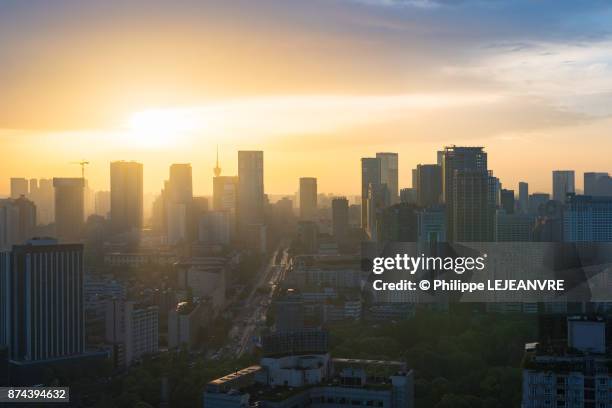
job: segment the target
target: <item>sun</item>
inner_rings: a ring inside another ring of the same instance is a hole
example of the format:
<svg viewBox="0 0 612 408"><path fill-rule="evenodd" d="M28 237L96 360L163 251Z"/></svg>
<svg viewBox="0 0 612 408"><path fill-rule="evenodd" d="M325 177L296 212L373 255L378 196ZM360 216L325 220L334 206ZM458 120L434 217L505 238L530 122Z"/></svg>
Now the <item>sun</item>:
<svg viewBox="0 0 612 408"><path fill-rule="evenodd" d="M153 148L169 146L176 143L187 134L197 128L197 122L191 111L180 109L162 109L149 109L133 113L128 119L126 128L129 134L130 141L140 147L149 147Z"/></svg>

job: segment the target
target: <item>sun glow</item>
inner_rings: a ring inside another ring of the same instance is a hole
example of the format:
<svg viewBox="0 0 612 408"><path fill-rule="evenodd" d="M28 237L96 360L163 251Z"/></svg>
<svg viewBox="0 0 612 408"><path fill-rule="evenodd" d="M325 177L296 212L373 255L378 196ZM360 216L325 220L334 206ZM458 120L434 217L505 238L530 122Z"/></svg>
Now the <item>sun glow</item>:
<svg viewBox="0 0 612 408"><path fill-rule="evenodd" d="M149 109L132 114L128 120L126 127L129 133L129 138L136 146L141 147L157 148L175 144L191 132L199 128L200 123L190 110L180 109Z"/></svg>

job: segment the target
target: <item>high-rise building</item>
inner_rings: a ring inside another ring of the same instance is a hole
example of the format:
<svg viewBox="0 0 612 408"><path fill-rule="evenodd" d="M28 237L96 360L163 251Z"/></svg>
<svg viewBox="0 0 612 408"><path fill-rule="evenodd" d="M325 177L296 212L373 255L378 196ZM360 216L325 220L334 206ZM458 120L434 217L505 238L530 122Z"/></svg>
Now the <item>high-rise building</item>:
<svg viewBox="0 0 612 408"><path fill-rule="evenodd" d="M300 219L310 221L316 221L318 217L317 216L317 179L312 177L303 177L299 180L300 214Z"/></svg>
<svg viewBox="0 0 612 408"><path fill-rule="evenodd" d="M475 170L456 170L453 178L452 217L452 230L453 234L452 239L457 242L491 242L494 238L494 212L495 208L490 198L490 176L488 172L481 170L473 169Z"/></svg>
<svg viewBox="0 0 612 408"><path fill-rule="evenodd" d="M198 225L193 224L191 218L193 199L192 176L192 169L190 164L185 163L173 164L170 167L169 177L164 190L166 221L166 227L168 243L172 245L189 242L190 238L191 225Z"/></svg>
<svg viewBox="0 0 612 408"><path fill-rule="evenodd" d="M442 167L434 164L418 164L416 170L416 176L417 204L423 207L427 207L440 204L442 197Z"/></svg>
<svg viewBox="0 0 612 408"><path fill-rule="evenodd" d="M235 214L237 201L238 180L238 176L217 176L213 178L213 210L218 211L229 211Z"/></svg>
<svg viewBox="0 0 612 408"><path fill-rule="evenodd" d="M534 193L529 195L528 206L528 213L532 215L537 215L541 207L547 203L550 199L550 194L546 193Z"/></svg>
<svg viewBox="0 0 612 408"><path fill-rule="evenodd" d="M552 199L559 202L564 203L566 199L567 193L575 193L575 185L574 170L555 170L552 174L553 192Z"/></svg>
<svg viewBox="0 0 612 408"><path fill-rule="evenodd" d="M508 214L505 210L501 209L496 212L495 229L495 240L498 242L526 242L533 241L535 222L535 216L524 214Z"/></svg>
<svg viewBox="0 0 612 408"><path fill-rule="evenodd" d="M14 246L10 252L0 252L0 303L2 320L0 318L0 343L9 347L10 359L21 362L35 362L56 359L83 354L85 337L84 322L83 291L83 246L79 244L58 244L54 239L34 239L23 245Z"/></svg>
<svg viewBox="0 0 612 408"><path fill-rule="evenodd" d="M185 347L190 351L197 345L205 319L204 315L207 311L204 303L194 303L190 301L185 301L178 304L168 312L168 348L173 349L180 347Z"/></svg>
<svg viewBox="0 0 612 408"><path fill-rule="evenodd" d="M416 188L402 188L400 191L400 202L403 203L416 204L417 202L417 193Z"/></svg>
<svg viewBox="0 0 612 408"><path fill-rule="evenodd" d="M110 182L111 186L110 195L110 213L111 229L115 234L142 230L143 222L143 165L136 162L116 161L110 163Z"/></svg>
<svg viewBox="0 0 612 408"><path fill-rule="evenodd" d="M40 225L46 225L52 223L54 219L54 194L53 183L51 179L39 179L41 180L31 179L30 182L30 192L28 198L36 204L37 214L37 223Z"/></svg>
<svg viewBox="0 0 612 408"><path fill-rule="evenodd" d="M238 151L238 182L237 211L238 229L242 232L250 225L264 223L264 166L263 151Z"/></svg>
<svg viewBox="0 0 612 408"><path fill-rule="evenodd" d="M379 186L381 183L381 163L379 158L361 158L361 202L362 213L361 220L361 225L364 230L367 230L368 226L368 215L367 204L370 185Z"/></svg>
<svg viewBox="0 0 612 408"><path fill-rule="evenodd" d="M383 210L389 206L389 202L390 200L386 184L370 184L366 203L367 217L367 227L365 231L371 241L377 241L379 238L379 221Z"/></svg>
<svg viewBox="0 0 612 408"><path fill-rule="evenodd" d="M447 237L451 240L455 239L454 227L455 227L454 215L456 211L454 203L455 193L452 187L462 183L457 183L455 179L459 171L473 171L486 174L487 170L487 154L482 147L468 147L450 146L444 148L442 160L442 194L445 205L446 203L447 219ZM462 208L468 209L465 205L461 205Z"/></svg>
<svg viewBox="0 0 612 408"><path fill-rule="evenodd" d="M54 178L53 183L55 194L55 225L57 238L63 242L74 241L78 241L81 237L84 224L84 178Z"/></svg>
<svg viewBox="0 0 612 408"><path fill-rule="evenodd" d="M521 407L528 408L553 407L610 407L609 386L612 382L612 375L608 368L612 363L609 347L606 343L606 323L603 319L574 317L568 319L562 335L546 341L525 344L525 352L523 368L522 395Z"/></svg>
<svg viewBox="0 0 612 408"><path fill-rule="evenodd" d="M158 352L159 332L159 310L157 306L144 305L133 301L117 300L109 300L106 305L106 314L105 318L106 330L105 339L109 342L121 349L123 358L118 364L122 366L129 366L136 360L147 354Z"/></svg>
<svg viewBox="0 0 612 408"><path fill-rule="evenodd" d="M596 197L590 196L569 194L567 197L566 206L563 212L563 229L564 241L569 242L612 242L612 197Z"/></svg>
<svg viewBox="0 0 612 408"><path fill-rule="evenodd" d="M23 178L10 178L10 198L14 198L14 199L18 198L23 195L24 196L28 196L29 192L29 184L27 179Z"/></svg>
<svg viewBox="0 0 612 408"><path fill-rule="evenodd" d="M418 212L417 216L418 228L417 240L420 242L447 242L446 233L446 216L444 206L436 206L424 209Z"/></svg>
<svg viewBox="0 0 612 408"><path fill-rule="evenodd" d="M376 158L380 159L380 182L387 185L390 201L390 205L393 205L399 202L398 170L398 153L391 153L383 152L381 153L376 153Z"/></svg>
<svg viewBox="0 0 612 408"><path fill-rule="evenodd" d="M500 189L500 198L501 208L508 214L514 214L515 200L514 194L514 190L504 189Z"/></svg>
<svg viewBox="0 0 612 408"><path fill-rule="evenodd" d="M417 242L418 226L417 208L412 204L400 203L395 205L389 206L381 210L378 216L378 229L377 240L383 242Z"/></svg>
<svg viewBox="0 0 612 408"><path fill-rule="evenodd" d="M612 177L610 177L609 173L599 172L584 172L584 194L594 196L612 196Z"/></svg>
<svg viewBox="0 0 612 408"><path fill-rule="evenodd" d="M101 216L105 218L110 218L111 200L111 195L110 191L96 191L94 199L94 208L95 214Z"/></svg>
<svg viewBox="0 0 612 408"><path fill-rule="evenodd" d="M23 244L33 237L36 225L36 207L34 203L21 195L18 199L0 199L0 250L5 249L9 249L13 245Z"/></svg>
<svg viewBox="0 0 612 408"><path fill-rule="evenodd" d="M528 213L529 209L528 207L529 199L529 187L527 182L519 182L519 205L520 211L524 214Z"/></svg>
<svg viewBox="0 0 612 408"><path fill-rule="evenodd" d="M199 220L199 226L198 233L199 241L208 244L225 245L229 244L232 236L230 225L230 213L226 211L211 211L202 215Z"/></svg>
<svg viewBox="0 0 612 408"><path fill-rule="evenodd" d="M344 197L337 197L332 200L332 233L337 242L342 242L346 240L348 234L349 228L349 207L348 200Z"/></svg>

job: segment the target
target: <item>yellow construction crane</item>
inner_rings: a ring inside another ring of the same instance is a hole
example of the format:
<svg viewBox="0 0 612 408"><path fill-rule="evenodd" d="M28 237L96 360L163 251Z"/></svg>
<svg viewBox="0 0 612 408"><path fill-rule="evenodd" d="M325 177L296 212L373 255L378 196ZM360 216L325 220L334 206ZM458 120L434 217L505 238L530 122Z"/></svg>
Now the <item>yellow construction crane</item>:
<svg viewBox="0 0 612 408"><path fill-rule="evenodd" d="M85 166L91 163L87 161L85 161L84 159L78 162L71 162L71 164L77 164L81 166L81 176L84 180L85 178Z"/></svg>

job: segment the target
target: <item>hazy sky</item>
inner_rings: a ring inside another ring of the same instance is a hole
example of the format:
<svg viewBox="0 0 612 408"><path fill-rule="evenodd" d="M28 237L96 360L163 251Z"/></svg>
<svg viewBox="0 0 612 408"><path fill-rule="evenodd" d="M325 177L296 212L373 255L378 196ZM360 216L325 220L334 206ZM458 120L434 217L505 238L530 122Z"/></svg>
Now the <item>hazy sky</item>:
<svg viewBox="0 0 612 408"><path fill-rule="evenodd" d="M612 3L608 1L385 0L231 1L0 1L0 194L7 194L9 176L42 177L79 175L79 167L69 163L84 158L92 162L86 172L94 189L108 189L109 160L141 160L145 167L145 191L159 191L172 162L192 162L195 193L210 194L216 144L220 148L221 166L227 176L236 172L237 149L264 149L266 191L273 194L295 192L300 175L319 177L319 191L357 195L360 190L359 158L386 150L400 153L400 187L410 186L410 170L418 163L435 163L436 150L447 144L486 146L490 166L506 188L515 188L519 180L529 180L532 191L550 191L552 169L576 169L579 188L584 171L612 171Z"/></svg>

